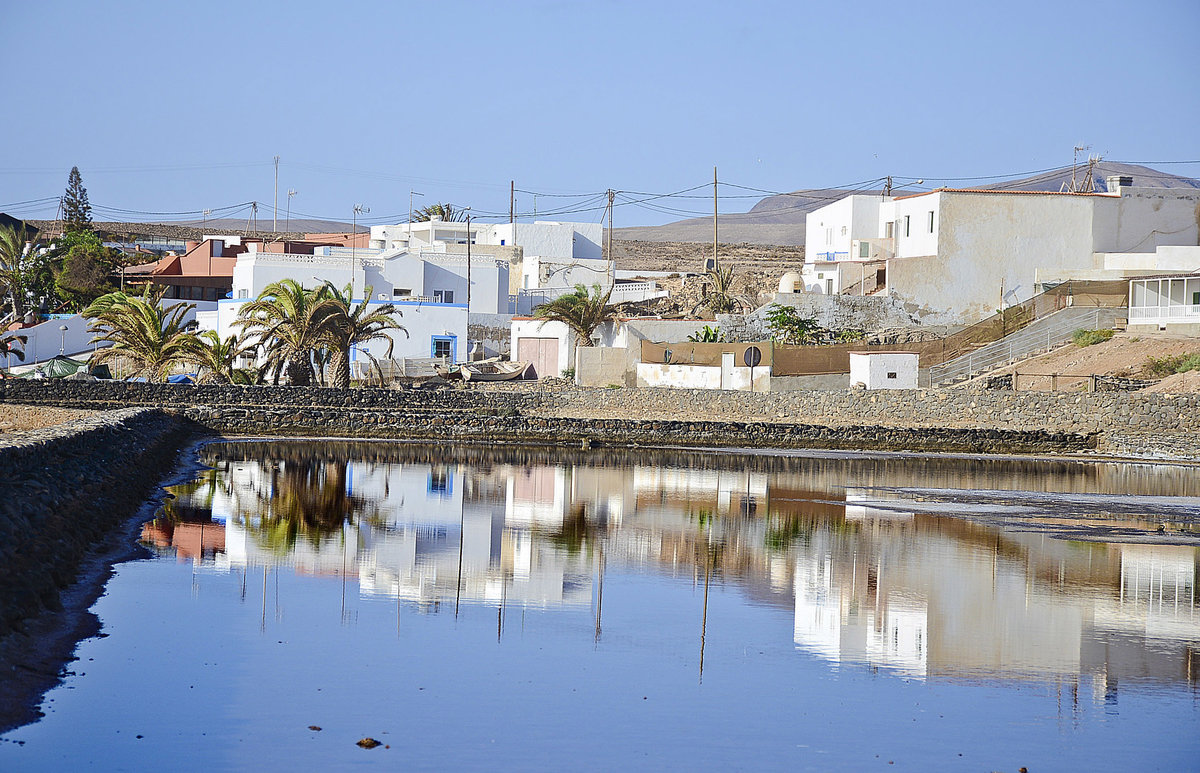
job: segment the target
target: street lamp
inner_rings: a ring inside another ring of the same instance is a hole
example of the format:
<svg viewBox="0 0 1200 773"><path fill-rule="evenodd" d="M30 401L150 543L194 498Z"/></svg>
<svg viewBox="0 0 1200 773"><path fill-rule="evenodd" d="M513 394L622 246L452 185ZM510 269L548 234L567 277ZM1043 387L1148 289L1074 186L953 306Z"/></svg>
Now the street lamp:
<svg viewBox="0 0 1200 773"><path fill-rule="evenodd" d="M60 325L59 329L60 331L60 356L63 356L65 351L65 334L69 328L65 325Z"/></svg>
<svg viewBox="0 0 1200 773"><path fill-rule="evenodd" d="M352 256L351 254L350 299L352 301L354 297L354 285L356 265L356 248L357 238L356 221L358 214L370 213L370 208L362 204L355 204L353 209L351 242Z"/></svg>
<svg viewBox="0 0 1200 773"><path fill-rule="evenodd" d="M285 232L290 232L290 203L293 196L297 195L298 191L290 188L287 192L286 218L285 221Z"/></svg>

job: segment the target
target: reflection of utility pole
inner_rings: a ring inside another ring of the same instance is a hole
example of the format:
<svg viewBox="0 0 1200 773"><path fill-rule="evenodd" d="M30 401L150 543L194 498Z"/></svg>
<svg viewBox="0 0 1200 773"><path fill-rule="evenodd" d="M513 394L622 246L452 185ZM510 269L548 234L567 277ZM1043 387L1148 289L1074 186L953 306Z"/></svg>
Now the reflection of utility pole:
<svg viewBox="0 0 1200 773"><path fill-rule="evenodd" d="M598 592L597 595L597 606L595 626L595 642L599 640L602 630L602 614L603 592L604 578L606 566L606 561L604 549L604 541L602 538L599 544Z"/></svg>
<svg viewBox="0 0 1200 773"><path fill-rule="evenodd" d="M461 593L462 577L463 551L463 541L465 525L465 503L460 502L460 527L459 548L455 605L455 618L458 618Z"/></svg>
<svg viewBox="0 0 1200 773"><path fill-rule="evenodd" d="M707 609L712 563L712 547L709 543L705 545L707 556L705 578L702 620L699 665L699 677L702 682L703 672L706 633Z"/></svg>

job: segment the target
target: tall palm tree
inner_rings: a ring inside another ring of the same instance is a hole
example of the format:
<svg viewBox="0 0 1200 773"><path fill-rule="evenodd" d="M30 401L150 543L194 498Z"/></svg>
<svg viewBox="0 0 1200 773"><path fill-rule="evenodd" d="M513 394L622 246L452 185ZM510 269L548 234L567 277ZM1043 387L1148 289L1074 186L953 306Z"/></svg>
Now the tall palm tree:
<svg viewBox="0 0 1200 773"><path fill-rule="evenodd" d="M601 325L613 319L616 312L609 304L612 289L602 293L599 284L593 284L590 294L586 285L577 284L573 293L562 296L538 307L534 311L534 317L550 321L561 321L577 334L577 346L592 346L591 334Z"/></svg>
<svg viewBox="0 0 1200 773"><path fill-rule="evenodd" d="M327 282L325 288L327 298L326 309L322 322L328 331L333 365L333 387L342 389L350 387L350 353L353 347L362 345L375 340L387 340L386 358L391 359L394 343L387 331L398 330L408 335L407 330L395 320L402 313L390 303L371 310L366 299L354 305L351 300L351 286L347 286L344 291L339 291ZM374 366L382 382L382 373L376 357L367 350L362 349ZM373 287L366 287L364 299L372 297Z"/></svg>
<svg viewBox="0 0 1200 773"><path fill-rule="evenodd" d="M196 346L192 353L193 361L201 367L199 382L213 382L225 384L254 383L247 371L235 367L237 359L255 352L255 347L248 344L235 334L223 339L215 330L206 330L196 336Z"/></svg>
<svg viewBox="0 0 1200 773"><path fill-rule="evenodd" d="M264 373L272 374L274 383L278 384L284 374L292 385L307 386L314 382L314 370L312 362L315 351L330 347L330 336L325 321L329 314L327 284L309 291L294 279L285 279L268 285L256 299L244 305L235 324L241 326L248 336L253 336L252 345L261 347L265 356Z"/></svg>
<svg viewBox="0 0 1200 773"><path fill-rule="evenodd" d="M83 311L83 316L93 320L88 331L99 334L92 339L93 343L109 342L112 346L99 350L92 360L96 364L123 358L134 366L133 376L144 376L149 380L165 380L176 365L189 360L196 346L196 337L188 331L191 323L185 318L196 305L179 303L166 308L159 305L163 291L151 295L148 290L145 296L132 296L119 291L107 294L97 299Z"/></svg>

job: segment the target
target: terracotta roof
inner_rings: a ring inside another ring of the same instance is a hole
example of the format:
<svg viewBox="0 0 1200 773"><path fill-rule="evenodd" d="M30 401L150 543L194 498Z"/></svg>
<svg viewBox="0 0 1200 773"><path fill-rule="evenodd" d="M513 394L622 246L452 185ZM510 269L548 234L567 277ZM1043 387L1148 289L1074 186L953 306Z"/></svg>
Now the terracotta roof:
<svg viewBox="0 0 1200 773"><path fill-rule="evenodd" d="M1056 191L973 189L968 188L939 188L926 192L895 197L894 200L909 199L941 192L958 193L1015 195L1043 195L1089 197L1115 197L1119 194L1109 193L1064 192Z"/></svg>

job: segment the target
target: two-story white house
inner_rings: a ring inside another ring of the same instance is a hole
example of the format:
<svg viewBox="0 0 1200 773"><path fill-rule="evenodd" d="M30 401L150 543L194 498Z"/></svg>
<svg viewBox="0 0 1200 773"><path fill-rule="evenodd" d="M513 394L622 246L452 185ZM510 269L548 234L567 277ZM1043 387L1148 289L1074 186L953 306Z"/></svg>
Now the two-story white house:
<svg viewBox="0 0 1200 773"><path fill-rule="evenodd" d="M1029 191L945 189L894 198L852 195L807 215L808 255L802 276L809 292L890 295L919 308L930 322L972 323L994 313L998 308L1025 301L1042 290L1044 285L1123 263L1112 254L1153 253L1166 246L1197 246L1200 232L1196 217L1200 188L1136 188L1129 177L1113 177L1105 193L1064 193Z"/></svg>

